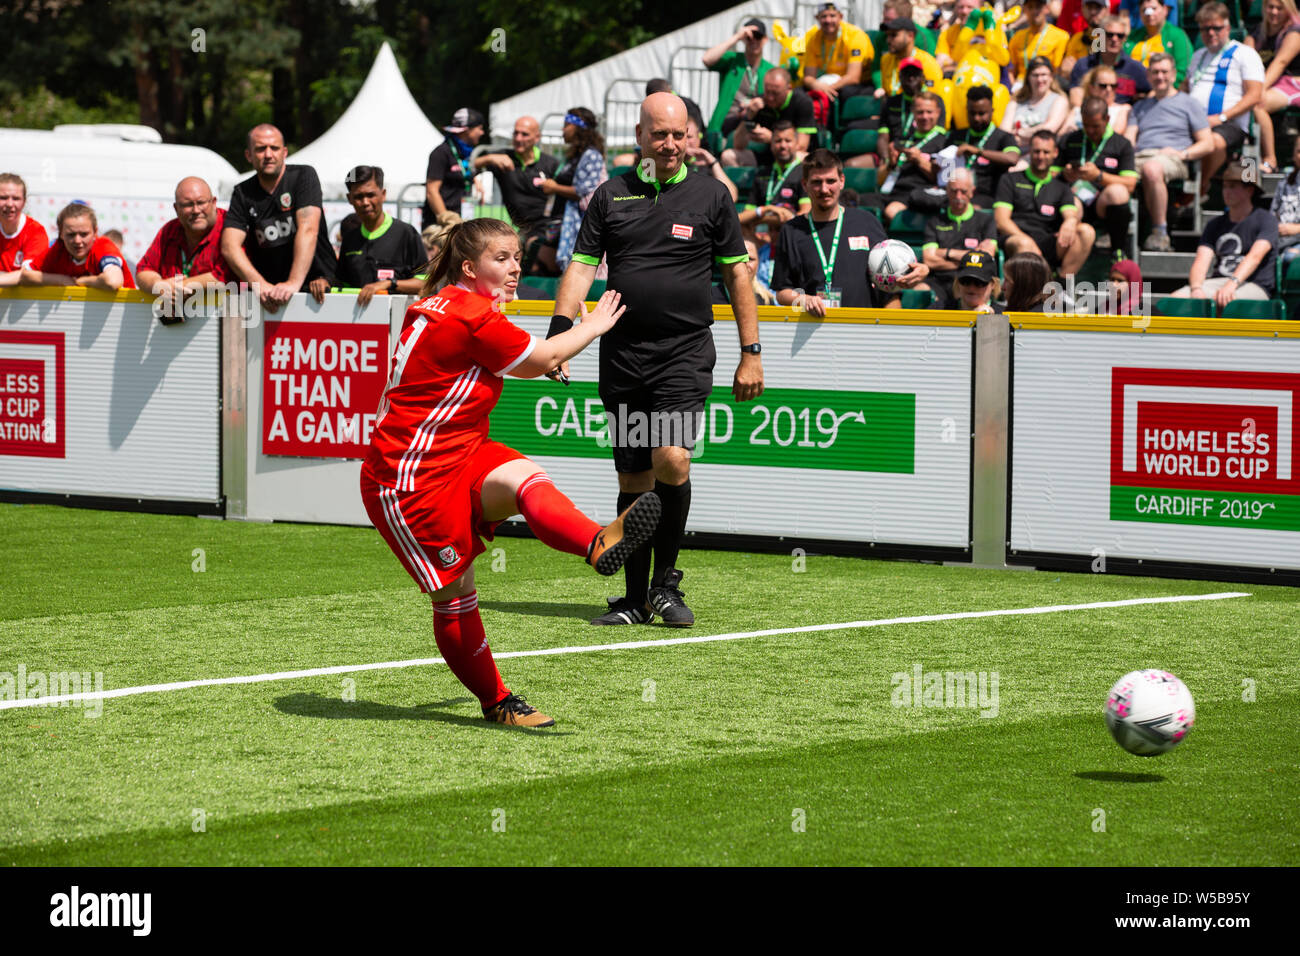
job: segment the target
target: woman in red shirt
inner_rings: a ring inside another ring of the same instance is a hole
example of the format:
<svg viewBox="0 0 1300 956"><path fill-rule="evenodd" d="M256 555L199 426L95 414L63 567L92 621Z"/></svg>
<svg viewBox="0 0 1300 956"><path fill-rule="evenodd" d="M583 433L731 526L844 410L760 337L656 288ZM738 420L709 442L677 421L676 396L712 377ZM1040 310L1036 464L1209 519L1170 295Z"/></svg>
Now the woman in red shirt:
<svg viewBox="0 0 1300 956"><path fill-rule="evenodd" d="M41 254L25 263L21 278L21 285L73 285L113 292L123 288L135 289L136 285L120 250L111 240L98 235L96 214L89 206L81 203L71 203L63 208L57 218L59 241L54 243Z"/></svg>
<svg viewBox="0 0 1300 956"><path fill-rule="evenodd" d="M372 442L361 472L361 492L368 515L412 577L433 600L435 641L452 672L479 698L486 720L535 728L555 723L504 686L488 646L478 609L472 562L502 520L521 513L538 538L553 548L583 557L601 574L611 575L652 535L662 506L654 494L644 495L605 529L581 513L554 485L544 471L520 453L488 438L489 414L500 397L505 374L532 379L557 368L611 328L625 310L612 290L573 329L539 341L501 315L498 303L513 300L521 271L521 252L515 232L502 221L478 218L454 226L431 267L419 301L407 310Z"/></svg>

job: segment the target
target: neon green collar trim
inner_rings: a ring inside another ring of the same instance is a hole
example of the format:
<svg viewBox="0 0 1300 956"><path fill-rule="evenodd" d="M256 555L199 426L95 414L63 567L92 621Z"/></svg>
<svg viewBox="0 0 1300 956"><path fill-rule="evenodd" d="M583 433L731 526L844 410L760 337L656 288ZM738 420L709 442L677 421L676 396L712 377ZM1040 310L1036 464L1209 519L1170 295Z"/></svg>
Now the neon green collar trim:
<svg viewBox="0 0 1300 956"><path fill-rule="evenodd" d="M1025 176L1032 182L1039 186L1043 185L1052 179L1053 175L1050 168L1041 180L1035 175L1031 167L1027 167L1024 171Z"/></svg>
<svg viewBox="0 0 1300 956"><path fill-rule="evenodd" d="M535 145L532 149L532 157L527 163L520 159L522 166L526 167L535 163L539 160L541 153L540 146ZM519 154L515 152L515 157L519 159Z"/></svg>
<svg viewBox="0 0 1300 956"><path fill-rule="evenodd" d="M386 233L393 223L393 218L385 212L382 224L373 232L368 232L363 224L360 230L363 237L368 241L380 238Z"/></svg>
<svg viewBox="0 0 1300 956"><path fill-rule="evenodd" d="M662 184L654 177L647 178L643 170L642 164L638 163L636 167L636 172L639 179L646 184L653 184L657 191L661 189L662 185L675 184L685 179L688 172L687 165L684 161L679 167L678 171L664 183Z"/></svg>
<svg viewBox="0 0 1300 956"><path fill-rule="evenodd" d="M952 222L959 224L971 218L974 212L974 207L968 202L965 213L959 216L953 216L950 207L945 206L945 213Z"/></svg>

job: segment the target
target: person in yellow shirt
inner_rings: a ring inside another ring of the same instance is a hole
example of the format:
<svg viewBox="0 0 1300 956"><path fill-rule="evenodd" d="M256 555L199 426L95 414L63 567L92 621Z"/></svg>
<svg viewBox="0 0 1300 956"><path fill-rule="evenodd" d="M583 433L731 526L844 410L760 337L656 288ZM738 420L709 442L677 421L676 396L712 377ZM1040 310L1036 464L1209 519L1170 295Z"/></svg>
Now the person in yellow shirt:
<svg viewBox="0 0 1300 956"><path fill-rule="evenodd" d="M1059 66L1059 75L1063 82L1067 84L1075 63L1079 60L1085 58L1093 52L1104 52L1104 36L1100 44L1093 43L1098 35L1096 31L1101 30L1101 21L1109 12L1106 0L1082 0L1082 15L1085 21L1085 27L1071 37L1063 59Z"/></svg>
<svg viewBox="0 0 1300 956"><path fill-rule="evenodd" d="M917 28L914 21L900 17L883 24L889 49L881 58L881 89L875 90L875 96L881 98L901 92L898 74L898 64L905 59L915 59L921 63L927 86L935 86L943 81L943 73L934 57L915 47L915 40Z"/></svg>
<svg viewBox="0 0 1300 956"><path fill-rule="evenodd" d="M1024 0L1023 9L1028 25L1014 34L1010 39L1009 48L1015 89L1024 83L1026 64L1037 55L1047 57L1052 63L1054 69L1059 70L1071 37L1063 30L1046 22L1048 9L1045 0Z"/></svg>
<svg viewBox="0 0 1300 956"><path fill-rule="evenodd" d="M834 3L823 3L817 13L818 26L808 31L804 38L805 51L800 59L803 85L806 91L823 91L832 99L857 95L869 95L873 92L869 86L869 66L875 56L874 47L866 33L859 27L843 22L843 16Z"/></svg>
<svg viewBox="0 0 1300 956"><path fill-rule="evenodd" d="M977 7L976 0L958 0L954 3L951 24L939 33L936 45L935 58L946 77L951 75L959 58L953 55L954 48L958 45L962 29L965 27L967 18Z"/></svg>

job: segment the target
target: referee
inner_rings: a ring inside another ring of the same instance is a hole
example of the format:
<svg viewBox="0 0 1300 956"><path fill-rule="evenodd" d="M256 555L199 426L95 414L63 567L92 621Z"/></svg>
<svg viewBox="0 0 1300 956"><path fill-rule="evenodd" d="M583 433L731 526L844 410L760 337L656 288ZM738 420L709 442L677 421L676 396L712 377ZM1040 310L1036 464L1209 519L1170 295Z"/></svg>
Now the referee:
<svg viewBox="0 0 1300 956"><path fill-rule="evenodd" d="M685 627L695 622L679 587L683 573L675 567L691 500L690 457L712 385L716 357L712 334L711 277L715 262L720 265L736 319L741 353L732 388L736 401L755 399L764 391L756 309L738 217L727 189L713 177L686 175L687 109L678 95L660 91L643 100L635 133L643 158L636 168L601 185L593 194L577 237L574 256L559 286L551 335L569 326L583 303L604 255L609 269L608 287L619 291L627 311L617 325L601 339L599 358L599 394L607 414L619 483L618 514L651 489L660 497L664 511L653 543L653 578L649 545L625 563L626 591L593 625L649 623L657 613L666 625Z"/></svg>

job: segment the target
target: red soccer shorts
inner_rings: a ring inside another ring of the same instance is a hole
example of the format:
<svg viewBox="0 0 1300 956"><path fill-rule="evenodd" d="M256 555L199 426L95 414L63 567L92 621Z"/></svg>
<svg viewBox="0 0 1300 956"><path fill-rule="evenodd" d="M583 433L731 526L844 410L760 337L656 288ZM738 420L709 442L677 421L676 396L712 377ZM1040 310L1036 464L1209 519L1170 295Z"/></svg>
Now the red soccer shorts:
<svg viewBox="0 0 1300 956"><path fill-rule="evenodd" d="M480 496L483 480L500 465L527 457L499 442L485 441L446 481L406 493L380 485L363 469L361 479L361 493L369 518L422 591L433 592L449 585L469 569L474 559L486 550L483 540L492 540L498 523L483 519Z"/></svg>

